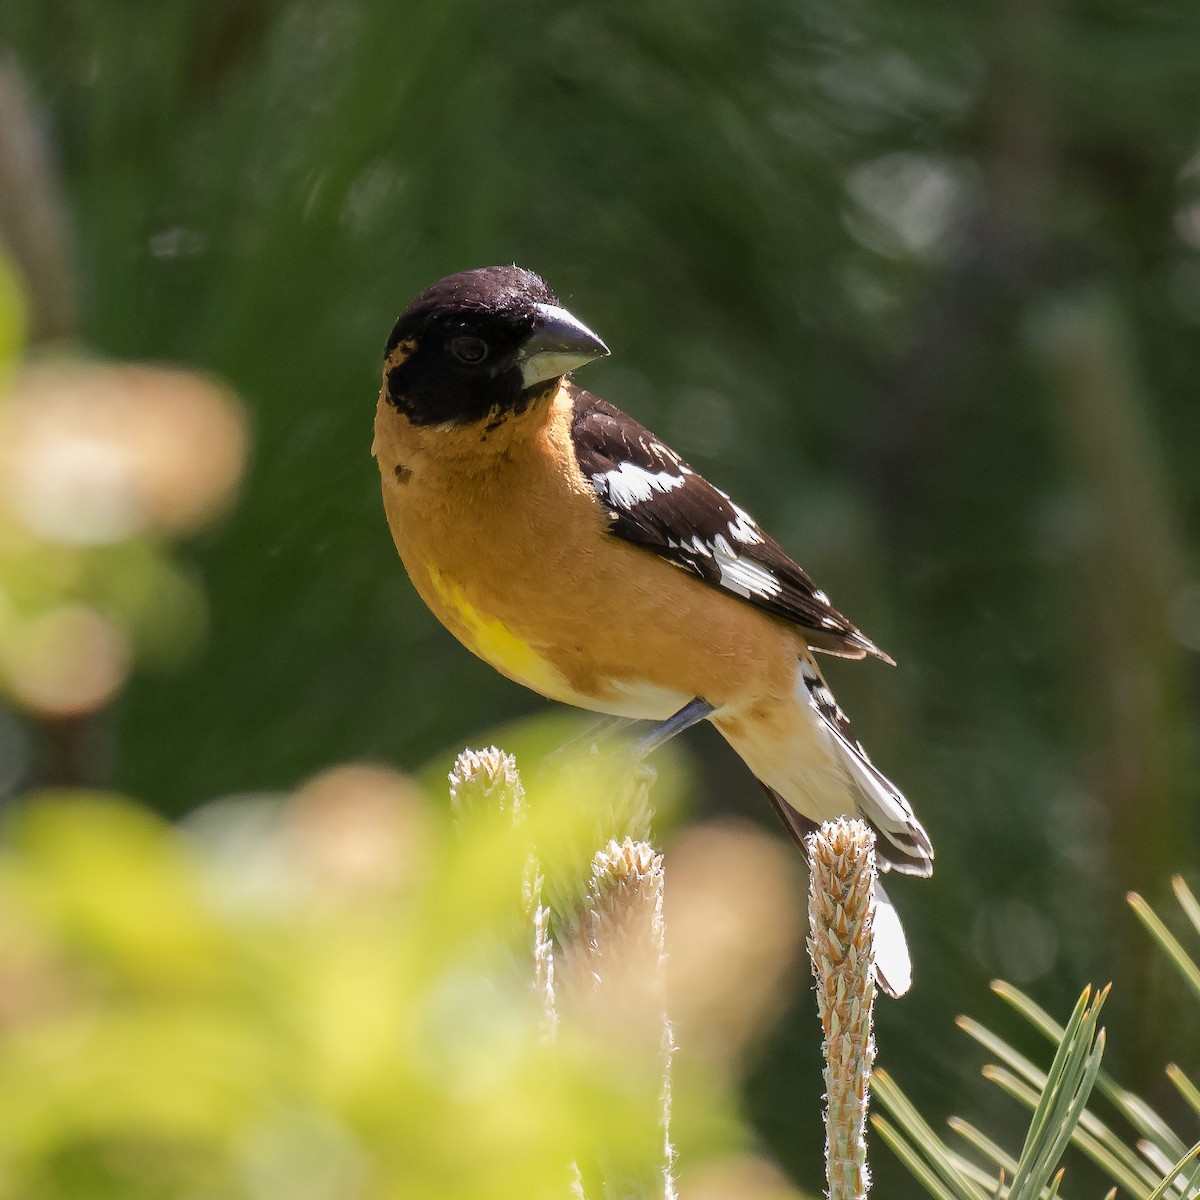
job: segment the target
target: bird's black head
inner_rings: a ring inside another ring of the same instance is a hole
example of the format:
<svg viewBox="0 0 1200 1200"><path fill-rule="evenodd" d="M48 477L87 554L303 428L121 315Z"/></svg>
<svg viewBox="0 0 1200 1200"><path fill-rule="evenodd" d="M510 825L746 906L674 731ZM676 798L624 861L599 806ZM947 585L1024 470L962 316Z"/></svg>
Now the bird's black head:
<svg viewBox="0 0 1200 1200"><path fill-rule="evenodd" d="M415 425L468 424L488 418L497 421L512 413L521 412L561 376L587 362L610 353L600 339L559 305L556 296L538 275L513 265L468 270L442 279L422 292L398 319L386 345L383 381L389 402Z"/></svg>

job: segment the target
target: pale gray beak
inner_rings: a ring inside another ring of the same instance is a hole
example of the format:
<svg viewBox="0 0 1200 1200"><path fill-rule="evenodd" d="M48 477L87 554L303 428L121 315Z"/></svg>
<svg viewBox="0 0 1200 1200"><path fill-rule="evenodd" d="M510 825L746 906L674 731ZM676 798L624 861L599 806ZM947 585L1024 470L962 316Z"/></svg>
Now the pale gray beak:
<svg viewBox="0 0 1200 1200"><path fill-rule="evenodd" d="M536 308L538 315L534 331L524 344L518 356L524 387L527 388L565 374L586 363L609 355L610 351L600 338L566 310L555 305L537 304Z"/></svg>

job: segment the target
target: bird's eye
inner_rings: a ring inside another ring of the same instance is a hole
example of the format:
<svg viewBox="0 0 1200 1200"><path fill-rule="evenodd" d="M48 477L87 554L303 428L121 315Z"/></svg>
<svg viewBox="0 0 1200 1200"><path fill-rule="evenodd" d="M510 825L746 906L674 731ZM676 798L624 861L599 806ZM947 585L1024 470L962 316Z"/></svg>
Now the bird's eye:
<svg viewBox="0 0 1200 1200"><path fill-rule="evenodd" d="M454 357L463 363L471 365L480 363L487 357L488 351L487 343L483 339L473 336L460 336L452 339L449 344L450 350Z"/></svg>

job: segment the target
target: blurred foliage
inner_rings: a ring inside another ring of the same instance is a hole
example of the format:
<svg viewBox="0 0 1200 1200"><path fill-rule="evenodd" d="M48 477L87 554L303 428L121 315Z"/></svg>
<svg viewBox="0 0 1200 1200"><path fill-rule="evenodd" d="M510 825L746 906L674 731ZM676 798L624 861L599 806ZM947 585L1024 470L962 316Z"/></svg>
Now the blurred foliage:
<svg viewBox="0 0 1200 1200"><path fill-rule="evenodd" d="M987 1165L946 1145L887 1074L878 1072L872 1083L888 1116L872 1118L876 1129L934 1200L1053 1200L1067 1171L1060 1164L1069 1145L1075 1144L1112 1182L1109 1200L1119 1191L1138 1200L1193 1200L1200 1192L1200 1141L1178 1134L1149 1102L1118 1084L1101 1066L1107 1033L1097 1022L1110 988L1093 994L1085 988L1066 1027L1059 1025L1034 1001L1007 983L995 983L992 988L1058 1049L1046 1073L1001 1037L971 1018L959 1017L959 1026L998 1061L983 1068L983 1076L1033 1112L1020 1156L1009 1154L980 1128L958 1117L950 1118L950 1126ZM1131 893L1127 900L1173 966L1200 999L1200 969L1188 951L1141 897ZM1176 1063L1165 1072L1184 1102L1191 1127L1200 1115L1200 1090ZM1190 922L1192 935L1200 934L1200 903L1180 877L1171 881L1183 915ZM1101 1093L1121 1124L1133 1131L1133 1144L1088 1105L1093 1088Z"/></svg>
<svg viewBox="0 0 1200 1200"><path fill-rule="evenodd" d="M0 695L45 723L55 753L44 773L72 784L87 776L88 764L73 724L110 704L126 681L134 660L161 667L180 663L195 647L204 626L204 601L194 574L177 560L168 541L188 533L227 505L236 487L245 457L244 419L236 399L209 381L179 370L128 364L117 367L76 359L14 369L21 343L14 335L7 359L0 359ZM8 328L19 328L20 310L13 306Z"/></svg>
<svg viewBox="0 0 1200 1200"><path fill-rule="evenodd" d="M936 1200L986 1200L990 1195L996 1200L1051 1200L1058 1192L1063 1170L1058 1166L1080 1121L1097 1076L1105 1045L1105 1031L1098 1027L1098 1016L1108 992L1102 992L1092 1001L1090 988L1085 990L1076 1005L1048 1073L1042 1077L1042 1089L1034 1095L1035 1110L1020 1157L1012 1158L972 1127L958 1126L972 1144L998 1160L999 1172L994 1181L986 1171L947 1149L929 1128L889 1076L881 1072L876 1081L877 1094L904 1134L883 1117L875 1118L875 1128Z"/></svg>
<svg viewBox="0 0 1200 1200"><path fill-rule="evenodd" d="M622 1053L619 1040L586 1037L568 1021L547 1041L531 977L532 924L520 921L522 874L532 845L549 854L587 843L610 798L573 783L536 786L520 827L498 811L450 831L444 804L434 805L404 776L357 766L319 776L287 802L224 803L201 810L181 830L118 797L80 792L34 796L7 823L0 887L0 1196L36 1200L118 1197L338 1198L560 1197L567 1194L571 1162L599 1160L631 1169L638 1154L662 1155L657 1123L661 1068L655 1058ZM744 1140L724 1096L698 1071L677 1074L674 1137L699 1164Z"/></svg>
<svg viewBox="0 0 1200 1200"><path fill-rule="evenodd" d="M0 381L6 381L9 372L15 363L18 355L24 344L24 308L20 284L6 256L0 255L0 369L3 373Z"/></svg>
<svg viewBox="0 0 1200 1200"><path fill-rule="evenodd" d="M368 451L380 349L393 317L419 288L450 270L513 259L538 270L615 350L580 381L637 414L757 515L901 667L832 664L833 683L875 758L908 792L939 848L935 880L895 889L915 946L915 992L879 1014L882 1062L900 1048L927 1067L905 1085L920 1100L959 1110L975 1082L947 1062L941 1028L988 976L1000 974L1065 1008L1088 977L1128 981L1110 1002L1115 1056L1147 1088L1179 982L1152 962L1116 897L1128 886L1154 892L1196 843L1199 446L1200 304L1200 7L1188 0L1153 3L906 0L484 4L398 5L387 0L180 0L149 8L75 0L7 0L0 11L4 72L21 72L35 136L0 135L21 173L0 177L0 228L27 295L31 355L73 347L126 360L179 362L229 381L247 408L254 448L238 507L177 550L149 541L208 608L191 655L128 657L134 677L111 709L73 724L0 714L0 792L58 775L119 788L178 815L218 796L285 789L327 763L365 757L415 766L482 729L543 707L453 644L412 594L387 537ZM820 1137L801 1116L821 1070L808 1019L794 1019L765 1050L749 1095L765 1140L802 1178L818 1177ZM693 737L704 808L766 815L745 770L704 730ZM0 271L0 340L13 341L11 289ZM1194 1055L1200 1029L1177 1031Z"/></svg>

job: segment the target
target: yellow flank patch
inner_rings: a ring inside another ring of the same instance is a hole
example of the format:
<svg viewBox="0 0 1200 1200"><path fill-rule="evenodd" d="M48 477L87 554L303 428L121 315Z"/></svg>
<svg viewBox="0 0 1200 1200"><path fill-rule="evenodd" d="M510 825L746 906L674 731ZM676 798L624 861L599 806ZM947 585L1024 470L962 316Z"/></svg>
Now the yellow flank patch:
<svg viewBox="0 0 1200 1200"><path fill-rule="evenodd" d="M508 676L551 698L568 698L573 694L560 674L537 653L532 646L509 630L499 619L483 615L469 602L461 587L449 580L434 566L427 564L429 579L440 600L461 622L460 637L472 651Z"/></svg>

